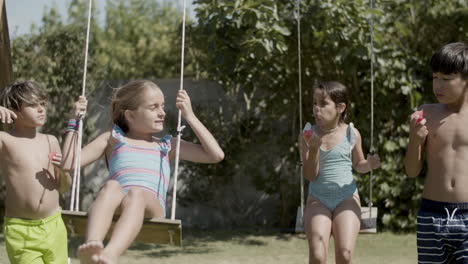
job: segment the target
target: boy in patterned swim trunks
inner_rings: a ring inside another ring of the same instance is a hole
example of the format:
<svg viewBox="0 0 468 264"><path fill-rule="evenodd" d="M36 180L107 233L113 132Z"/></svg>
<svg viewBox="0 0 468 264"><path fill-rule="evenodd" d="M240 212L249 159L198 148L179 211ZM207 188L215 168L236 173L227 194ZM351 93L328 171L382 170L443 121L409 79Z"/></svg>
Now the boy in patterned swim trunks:
<svg viewBox="0 0 468 264"><path fill-rule="evenodd" d="M55 136L38 133L37 129L45 124L46 114L47 96L36 82L29 81L13 84L1 91L0 119L2 123L14 123L12 130L8 132L0 132L0 153L1 175L6 181L5 217L3 229L8 256L11 263L18 264L55 263L59 264L68 263L67 234L61 215L59 204L59 192L64 192L69 188L71 181L69 174L65 173L60 169L61 159L61 149Z"/></svg>
<svg viewBox="0 0 468 264"><path fill-rule="evenodd" d="M405 160L405 168L409 177L415 177L420 173L423 162L423 153L426 152L427 171L421 205L417 218L417 231L418 263L468 263L468 188L468 142L468 44L458 42L445 45L432 56L431 63L433 74L433 91L439 103L435 104L427 104L420 107L423 112L423 119L415 115L411 115L409 142Z"/></svg>

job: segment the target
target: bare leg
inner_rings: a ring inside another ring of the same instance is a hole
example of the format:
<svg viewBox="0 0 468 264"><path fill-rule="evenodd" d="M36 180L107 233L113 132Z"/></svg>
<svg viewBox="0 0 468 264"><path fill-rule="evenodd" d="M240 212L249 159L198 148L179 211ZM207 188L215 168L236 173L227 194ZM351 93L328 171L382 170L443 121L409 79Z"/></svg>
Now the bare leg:
<svg viewBox="0 0 468 264"><path fill-rule="evenodd" d="M140 232L145 216L145 211L151 213L151 218L156 214L163 215L161 207L155 197L155 194L140 188L131 188L130 190L123 200L121 206L121 215L114 228L113 233L109 242L103 251L99 259L101 263L108 264L117 262L118 257L124 253ZM153 208L157 207L159 204L159 212L154 212Z"/></svg>
<svg viewBox="0 0 468 264"><path fill-rule="evenodd" d="M327 260L329 241L331 233L332 223L330 210L323 205L320 201L311 196L309 196L307 200L307 204L305 209L304 218L304 222L305 230L307 235L309 246L309 264L325 264Z"/></svg>
<svg viewBox="0 0 468 264"><path fill-rule="evenodd" d="M90 208L87 227L86 242L78 248L78 254L81 263L98 263L99 259L99 255L103 249L103 244L102 242L110 227L115 211L120 204L124 196L124 194L118 182L113 180L108 180L99 193L98 197Z"/></svg>
<svg viewBox="0 0 468 264"><path fill-rule="evenodd" d="M341 264L345 264L352 263L352 258L354 253L356 242L360 228L360 218L361 212L360 207L359 196L354 195L340 203L334 211L333 216L333 234L335 242L335 247L336 263Z"/></svg>

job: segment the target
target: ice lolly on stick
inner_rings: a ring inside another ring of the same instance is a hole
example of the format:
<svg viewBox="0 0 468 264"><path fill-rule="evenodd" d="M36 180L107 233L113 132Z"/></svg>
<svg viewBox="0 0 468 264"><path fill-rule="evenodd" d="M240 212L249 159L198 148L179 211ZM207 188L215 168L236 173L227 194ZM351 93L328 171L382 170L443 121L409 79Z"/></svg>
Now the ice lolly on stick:
<svg viewBox="0 0 468 264"><path fill-rule="evenodd" d="M413 113L413 116L414 114L417 118L416 122L417 122L418 125L424 118L424 114L422 109L420 110L419 110Z"/></svg>
<svg viewBox="0 0 468 264"><path fill-rule="evenodd" d="M312 125L308 122L307 122L303 130L303 134L305 139L308 141L313 135L313 130Z"/></svg>
<svg viewBox="0 0 468 264"><path fill-rule="evenodd" d="M54 157L57 153L55 152L50 152L48 155L49 160L51 160L52 161Z"/></svg>

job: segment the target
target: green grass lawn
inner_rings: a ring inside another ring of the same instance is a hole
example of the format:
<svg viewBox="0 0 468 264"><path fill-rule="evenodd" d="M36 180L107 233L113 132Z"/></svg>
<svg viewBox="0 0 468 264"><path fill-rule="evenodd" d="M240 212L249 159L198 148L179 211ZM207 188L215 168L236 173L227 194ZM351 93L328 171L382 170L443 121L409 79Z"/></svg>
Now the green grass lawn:
<svg viewBox="0 0 468 264"><path fill-rule="evenodd" d="M208 231L184 230L184 239L182 247L147 244L136 244L132 246L119 263L144 264L156 263L161 264L234 264L238 263L247 264L261 263L278 264L306 264L308 259L307 242L304 234L292 235L271 231ZM378 263L393 264L416 263L416 239L414 234L398 235L387 233L382 233L374 235L360 235L353 263ZM5 250L3 237L0 233L0 263L8 263ZM69 243L70 251L73 253L82 240L74 238ZM332 241L330 250L331 254L328 263L334 263L333 246ZM79 263L75 255L71 253L73 264Z"/></svg>

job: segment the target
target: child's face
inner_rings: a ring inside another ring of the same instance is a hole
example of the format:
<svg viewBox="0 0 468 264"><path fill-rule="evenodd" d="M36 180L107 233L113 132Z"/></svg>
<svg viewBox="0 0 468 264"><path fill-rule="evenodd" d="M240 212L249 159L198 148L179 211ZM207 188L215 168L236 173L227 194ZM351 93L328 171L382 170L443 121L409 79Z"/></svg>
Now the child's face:
<svg viewBox="0 0 468 264"><path fill-rule="evenodd" d="M166 113L165 114L164 106L165 102L163 93L158 89L153 89L149 88L144 91L143 99L139 107L135 110L128 110L127 119L130 130L137 131L141 133L149 133L153 134L162 131L164 127L163 125Z"/></svg>
<svg viewBox="0 0 468 264"><path fill-rule="evenodd" d="M339 109L335 103L330 97L330 96L321 89L314 89L313 96L313 111L316 123L319 125L325 125L329 124L337 119L341 113Z"/></svg>
<svg viewBox="0 0 468 264"><path fill-rule="evenodd" d="M20 123L27 126L38 127L42 126L45 124L47 116L46 102L42 101L37 103L31 104L27 104L25 103L21 104L21 108L19 112L17 114L18 118L15 121L16 124L20 124Z"/></svg>
<svg viewBox="0 0 468 264"><path fill-rule="evenodd" d="M463 79L460 73L445 74L436 71L433 75L433 90L434 94L439 102L445 104L450 104L459 102L463 95L465 90L468 85L467 80Z"/></svg>

